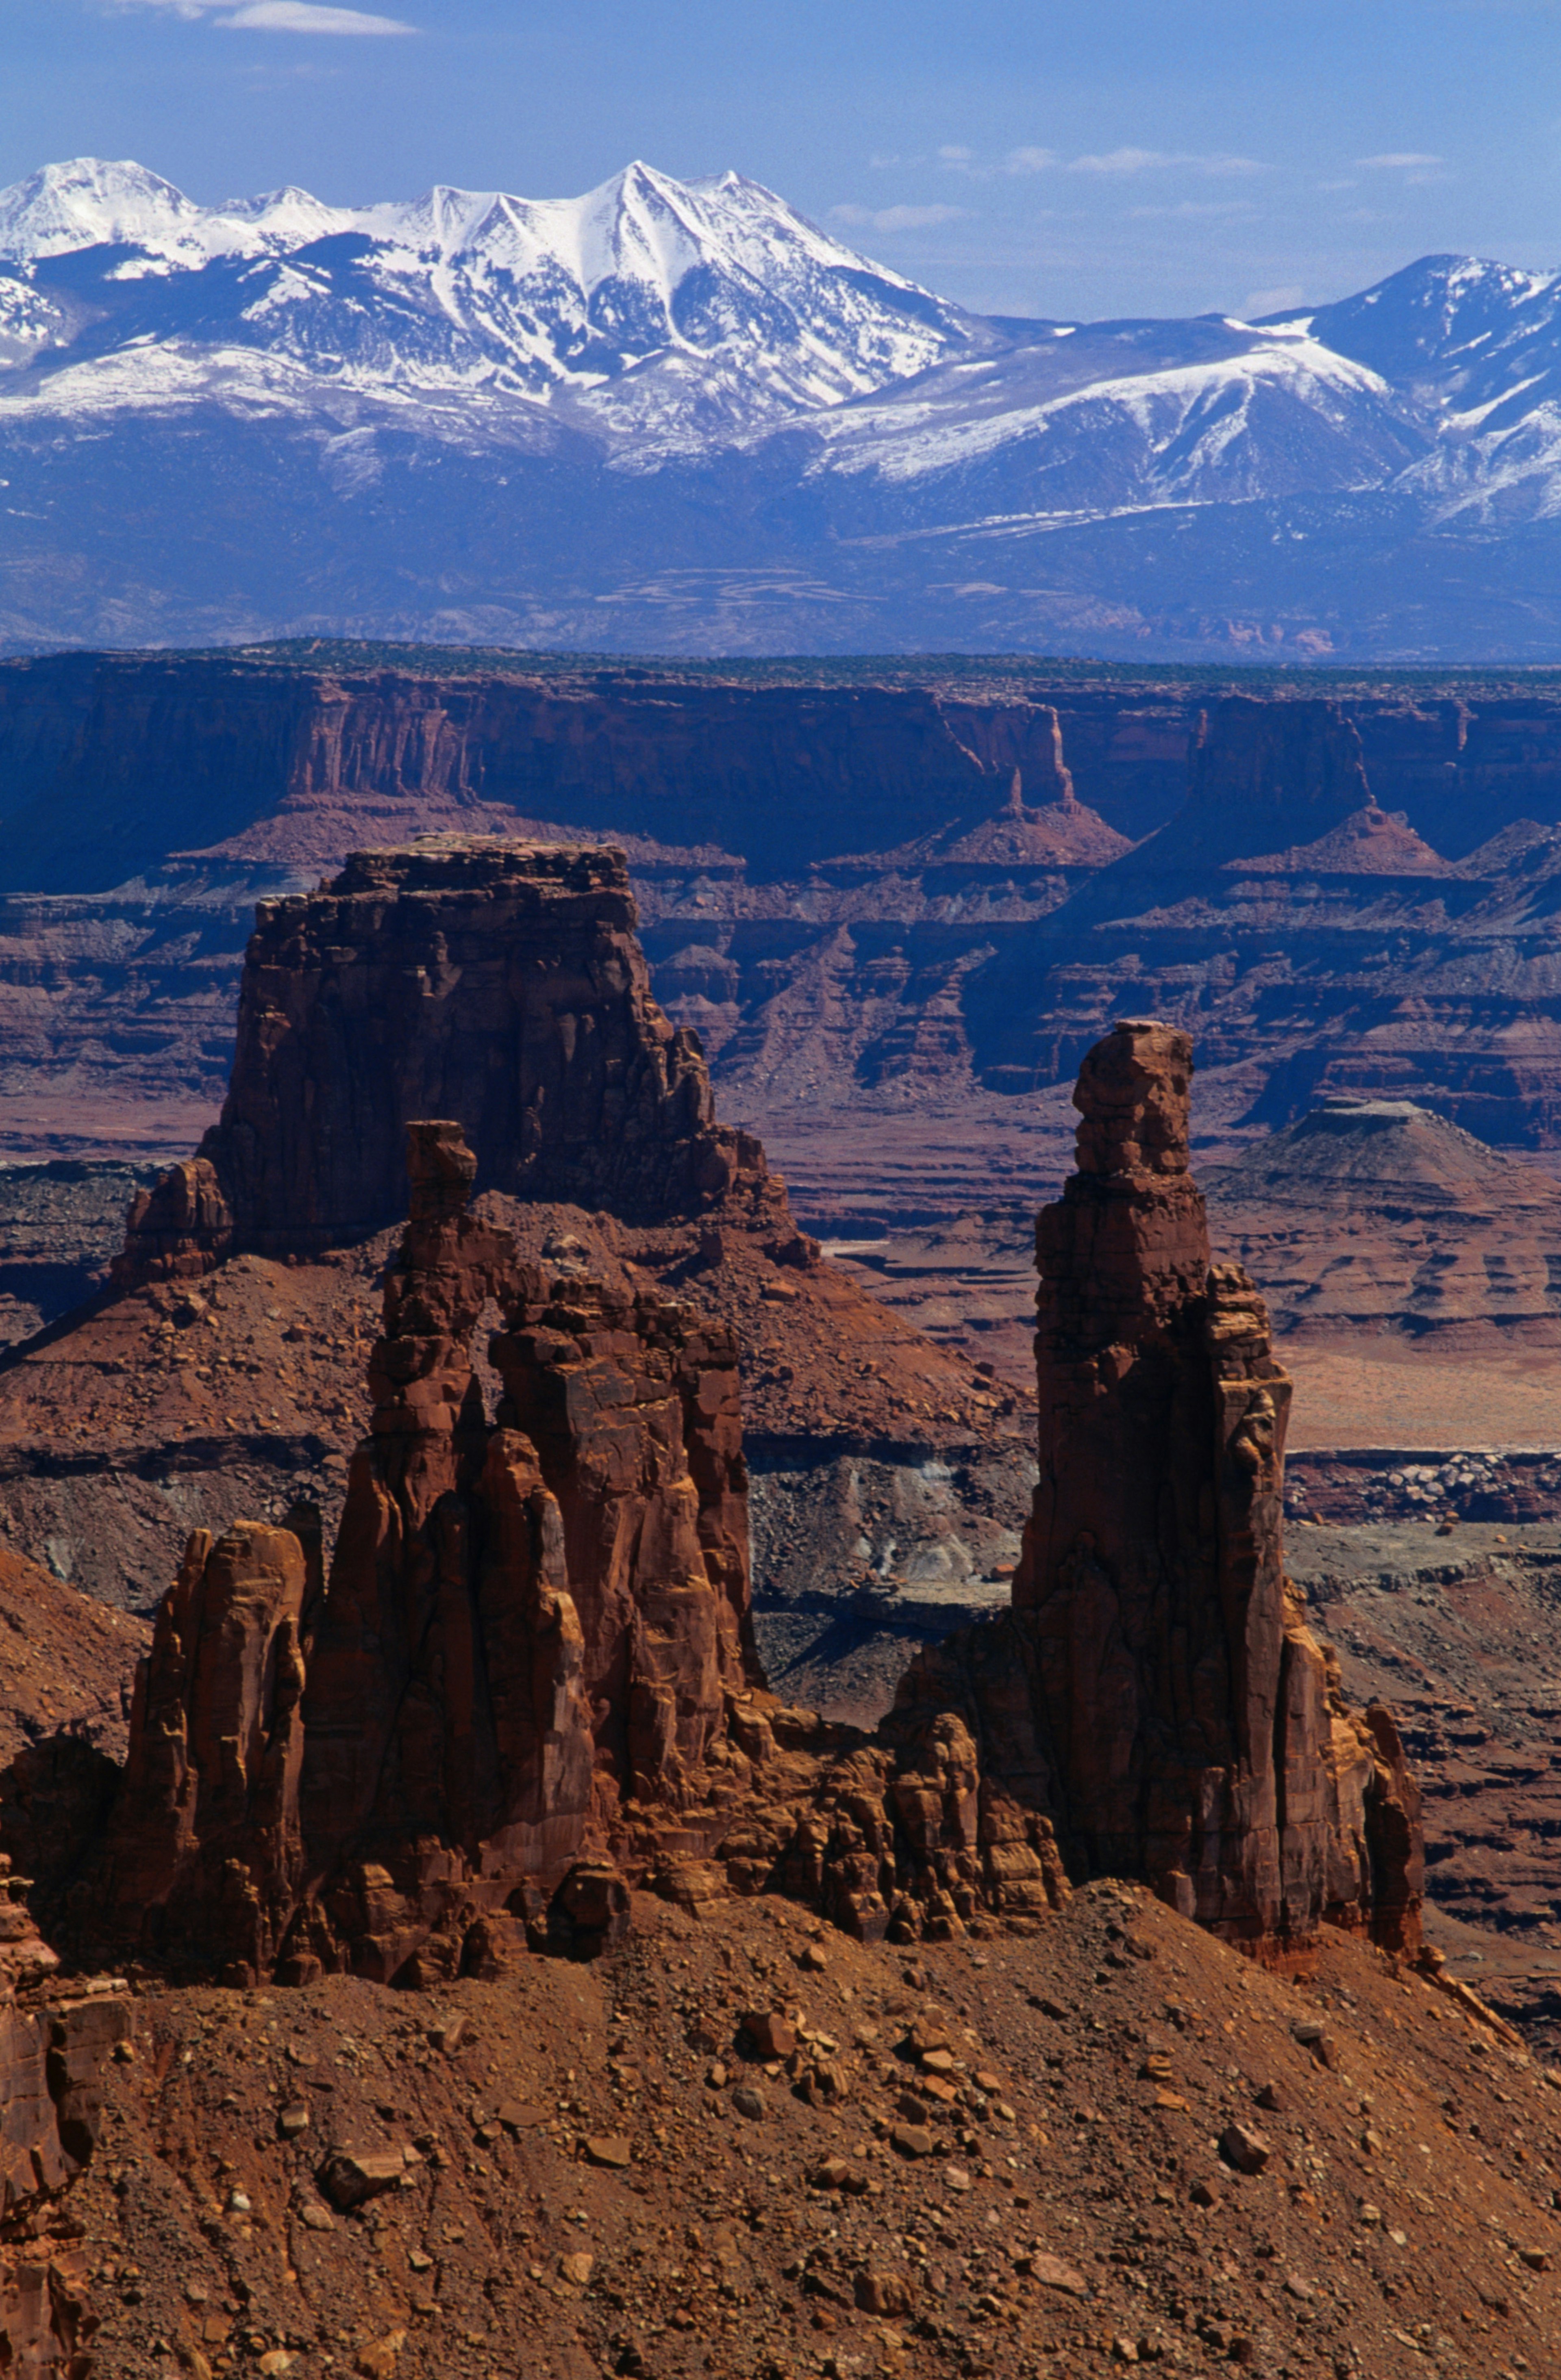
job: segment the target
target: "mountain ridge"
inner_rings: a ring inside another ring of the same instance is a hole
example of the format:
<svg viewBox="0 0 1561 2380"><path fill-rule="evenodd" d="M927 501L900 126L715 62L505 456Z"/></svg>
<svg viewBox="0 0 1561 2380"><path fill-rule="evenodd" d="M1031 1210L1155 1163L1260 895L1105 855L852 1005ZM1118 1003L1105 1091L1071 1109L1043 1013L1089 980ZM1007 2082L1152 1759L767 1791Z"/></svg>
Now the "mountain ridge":
<svg viewBox="0 0 1561 2380"><path fill-rule="evenodd" d="M848 248L761 185L731 171L683 182L638 162L576 200L538 200L438 185L413 200L337 209L294 187L205 209L133 161L52 164L0 194L0 477L11 552L0 572L0 650L332 634L658 650L1033 650L1186 657L1561 660L1561 276L1449 253L1423 258L1355 296L1250 322L1234 314L1087 322L979 317Z"/></svg>

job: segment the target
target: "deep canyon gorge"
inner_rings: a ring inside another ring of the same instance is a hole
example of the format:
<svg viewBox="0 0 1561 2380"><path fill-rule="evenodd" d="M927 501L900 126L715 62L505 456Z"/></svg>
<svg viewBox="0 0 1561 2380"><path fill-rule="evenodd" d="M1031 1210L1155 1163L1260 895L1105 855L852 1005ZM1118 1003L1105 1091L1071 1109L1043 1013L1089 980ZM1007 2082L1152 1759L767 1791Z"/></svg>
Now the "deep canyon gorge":
<svg viewBox="0 0 1561 2380"><path fill-rule="evenodd" d="M1546 1399L1561 1320L1553 885L1561 870L1561 695L1544 678L1277 681L1008 663L686 669L318 648L0 663L0 1077L6 1087L0 1622L11 1631L0 1841L10 1861L5 2325L22 2371L491 2373L524 2341L560 2377L812 2367L1085 2373L1099 2360L1331 2374L1543 2368L1555 2259L1558 1682L1549 1666L1561 1439ZM1409 1419L1398 1441L1350 1421L1394 1379ZM1474 2247L1431 2180L1431 2158L1489 2218Z"/></svg>

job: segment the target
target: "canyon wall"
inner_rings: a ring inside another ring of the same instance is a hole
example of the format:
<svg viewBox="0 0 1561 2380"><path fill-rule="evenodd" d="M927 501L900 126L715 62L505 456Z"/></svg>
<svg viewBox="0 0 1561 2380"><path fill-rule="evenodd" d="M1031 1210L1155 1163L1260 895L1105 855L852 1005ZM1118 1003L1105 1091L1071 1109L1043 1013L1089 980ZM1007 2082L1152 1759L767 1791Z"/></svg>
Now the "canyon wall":
<svg viewBox="0 0 1561 2380"><path fill-rule="evenodd" d="M175 1154L222 1095L242 941L254 901L299 892L357 849L435 832L624 842L659 998L675 1024L695 1026L725 1098L792 1162L787 1121L836 1110L843 1154L864 1109L963 1110L965 1140L982 1139L982 1103L1060 1087L1123 1000L1198 1026L1212 1127L1287 1123L1323 1091L1418 1098L1498 1144L1546 1146L1561 1129L1561 1056L1548 973L1547 911L1561 847L1561 700L1548 677L1253 677L1006 663L714 670L539 663L516 656L417 657L316 647L188 656L80 656L0 664L0 1073L13 1155ZM1003 827L1017 770L1021 809L1046 818L1065 778L1096 827L1058 835ZM1337 800L1320 792L1330 735L1351 747ZM842 1205L825 1163L818 1212Z"/></svg>
<svg viewBox="0 0 1561 2380"><path fill-rule="evenodd" d="M1267 676L1021 662L767 665L747 674L692 665L620 664L306 644L202 654L83 654L0 662L0 808L8 827L0 892L106 891L161 863L171 851L211 847L282 811L300 851L311 815L342 805L382 804L381 839L484 807L743 854L764 878L848 850L879 850L938 827L1019 770L1036 786L1050 772L1050 707L1055 707L1078 797L1135 839L1168 820L1183 796L1189 743L1210 703L1254 684L1280 708L1297 695L1340 701L1357 726L1376 797L1455 858L1517 817L1561 817L1561 692L1550 674L1294 673Z"/></svg>

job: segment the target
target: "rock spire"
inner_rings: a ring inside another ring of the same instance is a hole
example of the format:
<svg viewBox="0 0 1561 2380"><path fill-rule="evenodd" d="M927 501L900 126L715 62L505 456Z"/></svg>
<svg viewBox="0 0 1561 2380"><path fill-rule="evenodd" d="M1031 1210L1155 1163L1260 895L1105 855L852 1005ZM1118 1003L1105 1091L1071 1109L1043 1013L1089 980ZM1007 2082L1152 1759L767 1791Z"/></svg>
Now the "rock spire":
<svg viewBox="0 0 1561 2380"><path fill-rule="evenodd" d="M1151 1020L1125 1020L1088 1053L1079 1079L1078 1169L1037 1222L1040 1476L1007 1620L924 1655L900 1689L901 1724L940 1700L964 1711L984 1772L1050 1813L1072 1873L1140 1876L1189 1916L1266 1958L1304 1951L1323 1921L1362 1928L1396 1948L1417 1943L1422 1874L1418 1798L1387 1710L1348 1711L1335 1660L1312 1636L1282 1567L1283 1452L1292 1385L1273 1354L1264 1304L1239 1266L1212 1264L1204 1203L1188 1170L1192 1045L1185 1033Z"/></svg>
<svg viewBox="0 0 1561 2380"><path fill-rule="evenodd" d="M1078 1082L1078 1169L1038 1222L1039 1478L1008 1613L921 1655L875 1738L788 1709L762 1688L750 1634L748 1524L735 1333L658 1293L602 1285L570 1259L548 1271L466 1205L480 1167L456 1121L409 1126L410 1219L384 1287L384 1330L372 1355L372 1431L354 1455L340 1536L323 1585L306 1522L192 1538L138 1690L125 1788L90 1911L123 1943L177 1969L305 1981L323 1968L415 1984L487 1967L529 1940L590 1949L624 1923L629 1883L652 1881L691 1909L726 1892L788 1891L866 1938L1032 1928L1067 1898L1069 1875L1139 1877L1186 1916L1267 1961L1303 1961L1328 1922L1401 1951L1418 1948L1423 1873L1419 1797L1386 1707L1355 1714L1284 1572L1281 1511L1290 1381L1274 1356L1265 1305L1239 1266L1212 1263L1204 1203L1188 1168L1192 1045L1173 1026L1128 1019L1088 1053ZM487 1344L503 1390L490 1417L471 1342L491 1308L502 1322Z"/></svg>
<svg viewBox="0 0 1561 2380"><path fill-rule="evenodd" d="M301 1979L325 1966L413 1981L458 1971L473 1943L542 1912L584 1855L604 1850L624 1802L677 1810L726 1725L728 1698L752 1688L746 1497L733 1334L657 1293L618 1297L568 1270L555 1278L518 1258L511 1235L466 1211L478 1163L455 1121L417 1122L408 1131L411 1216L384 1291L384 1330L372 1355L372 1431L356 1452L328 1581L312 1585L300 1536L241 1523L225 1538L192 1537L138 1688L127 1773L96 1901L116 1937L178 1968L219 1963L233 1980L265 1972ZM490 1345L505 1388L495 1417L486 1415L471 1342L489 1306L503 1319Z"/></svg>

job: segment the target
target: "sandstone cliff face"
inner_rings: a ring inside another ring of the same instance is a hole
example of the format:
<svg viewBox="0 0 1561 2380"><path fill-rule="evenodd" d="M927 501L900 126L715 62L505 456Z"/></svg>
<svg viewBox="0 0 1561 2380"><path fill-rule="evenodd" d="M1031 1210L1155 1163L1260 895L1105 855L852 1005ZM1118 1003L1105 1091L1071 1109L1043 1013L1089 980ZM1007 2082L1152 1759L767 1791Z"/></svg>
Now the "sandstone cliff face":
<svg viewBox="0 0 1561 2380"><path fill-rule="evenodd" d="M1173 1015L1195 999L1213 1120L1250 1119L1257 1061L1262 1120L1286 1123L1322 1088L1433 1099L1492 1140L1543 1142L1561 1129L1549 931L1555 868L1476 849L1518 821L1555 820L1561 710L1543 689L1462 679L1443 688L1330 677L1326 703L1358 735L1376 813L1346 762L1322 815L1307 762L1276 762L1272 783L1298 786L1301 815L1246 814L1263 739L1320 755L1309 694L1214 706L1189 681L1098 684L1085 669L923 681L885 664L884 685L731 686L689 670L531 674L506 661L417 672L380 667L369 653L328 671L306 656L99 657L7 662L0 672L0 780L7 795L9 892L43 887L61 897L0 900L0 1076L9 1095L3 1138L18 1153L116 1147L181 1154L223 1094L238 956L256 894L312 880L355 847L438 828L521 832L537 814L588 831L724 846L727 862L635 863L652 963L672 1020L696 1026L718 1075L776 1148L798 1093L843 1111L833 1129L848 1162L864 1092L921 1108L960 1099L970 1128L1000 1138L980 1099L1062 1082L1123 1002ZM1143 844L1103 917L1079 882L1114 852L1046 832L1053 865L1025 859L1038 829L981 844L1010 856L895 868L882 856L992 808L1017 767L1041 818L1062 809L1048 752L1055 712L1079 801ZM1194 881L1170 887L1168 844L1200 714L1199 806L1219 856ZM1346 829L1403 809L1413 832ZM876 855L877 868L841 867L842 851ZM1236 1069L1223 1104L1212 1077Z"/></svg>
<svg viewBox="0 0 1561 2380"><path fill-rule="evenodd" d="M1308 698L1279 704L1243 696L1228 696L1199 717L1191 740L1187 807L1166 833L1167 844L1197 839L1204 854L1224 844L1227 855L1311 843L1372 805L1360 730L1342 703Z"/></svg>
<svg viewBox="0 0 1561 2380"><path fill-rule="evenodd" d="M134 2012L121 1980L105 1977L65 1985L55 1952L42 1939L25 1904L29 1880L11 1874L9 1859L0 1861L0 2367L22 2380L81 2380L95 2368L89 2349L99 2321L88 2300L88 2262L80 2226L56 2204L101 2143L105 2070L116 2052L133 2057Z"/></svg>
<svg viewBox="0 0 1561 2380"><path fill-rule="evenodd" d="M238 1045L228 1097L195 1162L177 1169L133 1207L120 1283L198 1268L236 1248L290 1255L364 1238L402 1211L402 1138L409 1121L435 1108L460 1120L484 1155L484 1184L527 1198L572 1201L647 1224L730 1206L758 1224L787 1229L783 1187L768 1178L758 1142L715 1123L709 1078L695 1036L669 1025L652 999L622 854L580 846L520 847L482 839L431 838L404 851L359 854L322 893L261 903L240 994Z"/></svg>
<svg viewBox="0 0 1561 2380"><path fill-rule="evenodd" d="M1282 1460L1291 1384L1272 1355L1265 1308L1238 1266L1212 1266L1203 1203L1187 1171L1191 1047L1186 1035L1155 1023L1128 1022L1091 1050L1079 1077L1078 1171L1037 1224L1040 1478L1007 1621L921 1658L900 1690L902 1724L943 1701L967 1716L985 1773L1050 1813L1075 1873L1136 1875L1196 1920L1268 1958L1305 1949L1324 1917L1402 1948L1417 1940L1421 1875L1418 1800L1386 1710L1354 1717L1283 1572Z"/></svg>
<svg viewBox="0 0 1561 2380"><path fill-rule="evenodd" d="M152 1646L138 1670L128 1759L104 1856L80 1900L86 1925L175 1964L203 1963L220 1945L220 1968L229 1981L241 1981L271 1964L300 1856L297 1812L303 1740L300 1708L310 1567L299 1534L241 1522L222 1536L193 1532L174 1585L159 1611Z"/></svg>

